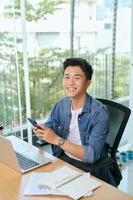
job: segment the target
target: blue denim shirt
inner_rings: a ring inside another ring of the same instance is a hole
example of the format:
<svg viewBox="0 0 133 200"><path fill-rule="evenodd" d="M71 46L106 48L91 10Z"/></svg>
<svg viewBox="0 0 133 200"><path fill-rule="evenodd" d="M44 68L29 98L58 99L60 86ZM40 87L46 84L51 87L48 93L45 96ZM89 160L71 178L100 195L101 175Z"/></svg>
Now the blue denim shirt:
<svg viewBox="0 0 133 200"><path fill-rule="evenodd" d="M78 122L80 134L81 142L83 146L84 150L84 157L83 162L94 163L98 160L103 158L107 156L106 154L105 143L109 128L109 115L108 110L105 105L104 105L100 102L89 95L87 93L87 96L86 101L82 110L78 117ZM50 128L58 135L66 139L67 139L69 132L69 127L71 119L71 99L68 97L64 97L57 102L52 110L52 111L48 120L44 125ZM52 146L53 154L57 157L59 157L62 153L62 149L55 145Z"/></svg>

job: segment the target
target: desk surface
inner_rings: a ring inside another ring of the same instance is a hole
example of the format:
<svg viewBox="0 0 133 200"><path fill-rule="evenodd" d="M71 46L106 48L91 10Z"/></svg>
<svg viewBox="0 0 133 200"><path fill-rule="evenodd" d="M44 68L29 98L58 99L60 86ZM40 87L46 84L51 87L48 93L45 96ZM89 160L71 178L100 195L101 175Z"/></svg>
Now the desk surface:
<svg viewBox="0 0 133 200"><path fill-rule="evenodd" d="M0 162L0 200L40 200L44 199L46 200L53 199L64 200L68 200L72 199L66 196L52 196L48 195L38 196L25 196L23 195L25 187L31 172L27 173L22 175L10 168L4 164ZM84 198L80 198L83 200L109 200L133 200L133 197L128 195L128 194L121 192L116 188L104 182L103 181L103 185L95 190L93 196ZM33 171L40 172L46 172L51 171L55 169L59 166L63 166L65 164L63 161L56 159L53 162L42 167L40 167Z"/></svg>

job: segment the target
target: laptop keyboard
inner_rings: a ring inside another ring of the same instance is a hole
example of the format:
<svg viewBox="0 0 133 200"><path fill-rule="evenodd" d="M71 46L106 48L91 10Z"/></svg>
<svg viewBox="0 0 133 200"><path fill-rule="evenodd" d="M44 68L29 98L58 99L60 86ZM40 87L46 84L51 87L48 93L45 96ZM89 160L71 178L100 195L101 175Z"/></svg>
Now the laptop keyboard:
<svg viewBox="0 0 133 200"><path fill-rule="evenodd" d="M17 159L20 165L20 168L24 170L26 170L38 165L39 165L39 163L35 161L25 157L21 154L17 152L15 152Z"/></svg>

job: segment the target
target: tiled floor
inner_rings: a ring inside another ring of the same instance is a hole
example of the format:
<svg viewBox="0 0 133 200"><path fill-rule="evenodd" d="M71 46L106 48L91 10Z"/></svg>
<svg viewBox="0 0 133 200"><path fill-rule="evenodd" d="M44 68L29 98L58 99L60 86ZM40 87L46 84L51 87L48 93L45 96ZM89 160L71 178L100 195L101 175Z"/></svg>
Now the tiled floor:
<svg viewBox="0 0 133 200"><path fill-rule="evenodd" d="M122 191L127 193L133 196L133 161L130 161L126 162L126 163L122 165L122 170L121 168L123 179L121 181L121 182L118 188ZM44 151L46 151L50 153L52 153L50 145L46 145L42 147L46 150Z"/></svg>

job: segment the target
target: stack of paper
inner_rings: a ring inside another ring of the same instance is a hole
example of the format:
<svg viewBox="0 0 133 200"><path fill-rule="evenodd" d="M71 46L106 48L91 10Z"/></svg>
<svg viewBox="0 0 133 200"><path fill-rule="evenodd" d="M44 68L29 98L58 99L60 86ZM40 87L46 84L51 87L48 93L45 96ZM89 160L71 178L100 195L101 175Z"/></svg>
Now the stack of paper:
<svg viewBox="0 0 133 200"><path fill-rule="evenodd" d="M63 166L51 172L47 173L31 173L31 175L26 187L24 194L27 195L43 195L47 194L60 195L65 195L69 196L74 199L78 199L83 196L87 194L90 194L91 191L102 185L102 183L98 181L93 179L90 177L90 173L82 173L75 170L67 166Z"/></svg>

